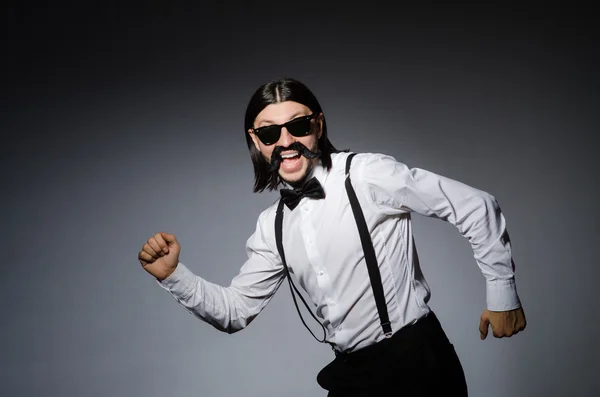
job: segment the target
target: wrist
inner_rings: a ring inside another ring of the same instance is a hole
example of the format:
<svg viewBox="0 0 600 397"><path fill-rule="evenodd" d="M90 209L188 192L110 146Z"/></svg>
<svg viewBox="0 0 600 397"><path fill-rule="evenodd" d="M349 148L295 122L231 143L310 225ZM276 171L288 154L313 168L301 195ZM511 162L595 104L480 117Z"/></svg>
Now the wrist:
<svg viewBox="0 0 600 397"><path fill-rule="evenodd" d="M174 266L168 269L164 272L163 273L156 276L154 277L160 282L162 282L168 279L174 273L177 268L177 264L178 266L177 262Z"/></svg>

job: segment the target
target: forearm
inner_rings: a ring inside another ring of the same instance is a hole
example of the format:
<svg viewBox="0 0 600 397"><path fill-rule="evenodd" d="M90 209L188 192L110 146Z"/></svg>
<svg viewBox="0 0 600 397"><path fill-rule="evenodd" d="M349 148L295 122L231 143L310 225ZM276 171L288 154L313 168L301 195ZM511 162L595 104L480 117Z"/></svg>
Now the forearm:
<svg viewBox="0 0 600 397"><path fill-rule="evenodd" d="M521 307L517 292L515 278L515 268L510 240L506 226L505 219L495 198L487 193L482 193L482 203L478 214L473 221L470 230L465 234L471 243L475 259L486 280L486 298L488 311L503 311L515 309Z"/></svg>
<svg viewBox="0 0 600 397"><path fill-rule="evenodd" d="M510 241L506 226L506 222L496 199L489 193L462 185L461 189L464 196L455 199L449 203L448 208L453 208L453 213L447 218L470 243L477 264L486 280L486 297L487 309L493 311L504 311L519 308L520 304L516 288L513 260Z"/></svg>
<svg viewBox="0 0 600 397"><path fill-rule="evenodd" d="M158 283L161 287L170 292L174 299L193 315L223 332L233 333L243 329L255 318L266 305L271 298L280 282L276 280L271 280L270 288L264 290L262 294L245 294L242 289L232 283L230 287L226 287L211 283L192 273L183 263L179 263L175 271L166 279Z"/></svg>

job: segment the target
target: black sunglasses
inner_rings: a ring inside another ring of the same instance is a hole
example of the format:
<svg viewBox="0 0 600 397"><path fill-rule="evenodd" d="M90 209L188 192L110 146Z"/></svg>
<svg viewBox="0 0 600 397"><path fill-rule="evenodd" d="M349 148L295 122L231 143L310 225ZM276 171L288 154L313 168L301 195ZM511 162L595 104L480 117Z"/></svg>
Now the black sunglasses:
<svg viewBox="0 0 600 397"><path fill-rule="evenodd" d="M282 128L285 127L292 136L299 137L310 135L311 130L311 120L317 115L313 114L311 115L299 117L280 125L270 125L252 129L253 133L256 134L263 144L267 145L271 145L277 142L280 137Z"/></svg>

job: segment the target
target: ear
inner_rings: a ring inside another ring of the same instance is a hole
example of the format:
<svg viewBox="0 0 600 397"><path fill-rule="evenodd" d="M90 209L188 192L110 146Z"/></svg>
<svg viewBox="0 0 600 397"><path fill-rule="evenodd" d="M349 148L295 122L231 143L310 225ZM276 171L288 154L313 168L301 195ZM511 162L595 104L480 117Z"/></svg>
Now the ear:
<svg viewBox="0 0 600 397"><path fill-rule="evenodd" d="M249 129L248 132L257 150L260 152L259 141L258 137L253 133L251 129Z"/></svg>

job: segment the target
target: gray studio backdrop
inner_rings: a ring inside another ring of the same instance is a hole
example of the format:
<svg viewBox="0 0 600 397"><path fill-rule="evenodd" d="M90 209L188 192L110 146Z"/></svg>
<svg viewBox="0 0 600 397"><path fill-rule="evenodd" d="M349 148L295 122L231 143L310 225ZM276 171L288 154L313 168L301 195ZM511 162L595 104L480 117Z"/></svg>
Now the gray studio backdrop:
<svg viewBox="0 0 600 397"><path fill-rule="evenodd" d="M174 233L182 244L181 260L199 276L226 286L245 260L244 246L260 212L276 199L276 193L253 194L251 164L243 136L243 116L249 96L263 81L289 75L305 82L322 102L332 142L340 149L387 153L412 167L425 168L490 192L497 198L508 222L517 270L517 285L529 323L526 331L510 339L479 341L479 316L485 307L484 281L468 244L449 223L415 216L414 228L423 270L433 290L432 304L462 360L472 396L599 396L598 279L597 155L591 136L598 131L598 82L589 25L572 22L577 15L538 9L538 17L491 7L476 15L449 9L433 16L428 11L400 14L376 7L346 11L322 6L302 13L249 7L235 8L230 4L197 12L148 6L137 15L96 9L13 12L15 30L10 47L9 101L3 111L3 151L2 238L4 250L0 294L0 396L211 396L325 396L316 382L316 373L334 357L329 348L314 341L299 321L286 284L246 331L225 335L187 313L141 269L135 257L145 240L158 230Z"/></svg>

